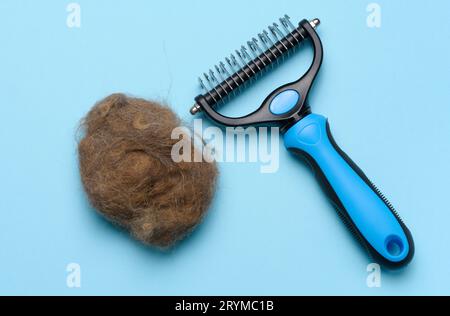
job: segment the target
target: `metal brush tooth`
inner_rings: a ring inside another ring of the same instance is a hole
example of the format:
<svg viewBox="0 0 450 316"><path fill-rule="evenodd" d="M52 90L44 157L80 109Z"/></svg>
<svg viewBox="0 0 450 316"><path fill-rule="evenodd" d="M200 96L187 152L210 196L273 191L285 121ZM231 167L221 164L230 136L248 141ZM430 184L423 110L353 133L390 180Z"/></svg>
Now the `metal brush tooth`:
<svg viewBox="0 0 450 316"><path fill-rule="evenodd" d="M301 26L295 27L291 21L289 16L285 15L279 19L283 32L277 23L274 23L268 27L269 32L265 30L247 42L247 46L243 45L230 56L225 58L225 62L221 62L213 67L215 71L211 69L206 73L203 74L204 80L199 78L200 85L206 93L198 97L204 97L210 106L214 106L224 101L237 92L240 87L250 82L269 68L274 67L294 50L305 38L306 32ZM201 107L196 103L191 109L191 114L195 114L201 111ZM312 27L316 28L320 23L319 19L314 19L310 21Z"/></svg>

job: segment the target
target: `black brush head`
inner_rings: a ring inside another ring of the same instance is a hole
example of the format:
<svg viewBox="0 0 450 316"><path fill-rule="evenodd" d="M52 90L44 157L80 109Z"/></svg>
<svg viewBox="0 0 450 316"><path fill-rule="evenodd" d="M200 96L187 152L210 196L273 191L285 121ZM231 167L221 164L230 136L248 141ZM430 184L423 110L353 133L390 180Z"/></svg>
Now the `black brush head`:
<svg viewBox="0 0 450 316"><path fill-rule="evenodd" d="M199 79L200 86L206 93L199 96L195 99L202 98L212 107L226 100L242 87L254 79L268 69L276 65L293 51L308 37L305 29L300 25L296 28L291 21L289 16L287 15L279 19L280 26L275 22L265 30L247 42L247 46L243 45L223 61L216 65L201 77ZM192 108L190 112L194 115L203 109L197 102ZM310 21L310 25L315 29L320 23L320 19L314 19Z"/></svg>

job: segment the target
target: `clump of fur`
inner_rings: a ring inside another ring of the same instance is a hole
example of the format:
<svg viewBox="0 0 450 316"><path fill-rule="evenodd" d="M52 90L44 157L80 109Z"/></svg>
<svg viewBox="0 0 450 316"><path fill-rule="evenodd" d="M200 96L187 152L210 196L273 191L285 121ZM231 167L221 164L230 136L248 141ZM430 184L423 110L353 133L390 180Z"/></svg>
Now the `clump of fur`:
<svg viewBox="0 0 450 316"><path fill-rule="evenodd" d="M171 139L172 130L180 125L180 120L168 107L142 99L128 97L122 94L114 94L97 103L85 118L81 126L84 134L79 143L79 163L82 182L92 206L107 218L130 231L135 238L147 244L162 248L170 247L189 233L201 220L208 208L214 193L217 171L215 164L204 162L174 162L171 157L172 146L179 141ZM192 140L192 153L196 149Z"/></svg>

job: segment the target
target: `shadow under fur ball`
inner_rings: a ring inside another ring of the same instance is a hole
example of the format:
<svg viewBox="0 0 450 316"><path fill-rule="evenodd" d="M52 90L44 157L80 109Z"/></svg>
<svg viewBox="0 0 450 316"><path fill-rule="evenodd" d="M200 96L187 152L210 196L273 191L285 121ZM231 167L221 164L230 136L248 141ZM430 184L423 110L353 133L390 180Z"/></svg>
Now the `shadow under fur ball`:
<svg viewBox="0 0 450 316"><path fill-rule="evenodd" d="M199 163L189 162L175 163L171 157L172 146L179 141L171 139L172 130L180 125L180 120L168 107L142 99L128 97L122 94L114 94L97 103L85 118L81 126L84 134L78 145L81 179L92 206L110 220L129 230L135 238L147 244L163 248L169 247L189 233L201 220L208 208L214 193L217 171L215 164L204 162ZM191 139L192 152L195 150Z"/></svg>

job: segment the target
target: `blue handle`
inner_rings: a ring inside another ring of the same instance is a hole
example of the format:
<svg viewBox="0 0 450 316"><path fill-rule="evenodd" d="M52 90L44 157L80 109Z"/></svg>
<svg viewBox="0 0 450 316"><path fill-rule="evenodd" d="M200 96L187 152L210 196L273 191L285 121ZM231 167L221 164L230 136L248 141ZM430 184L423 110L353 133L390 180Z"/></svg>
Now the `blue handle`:
<svg viewBox="0 0 450 316"><path fill-rule="evenodd" d="M308 160L316 171L318 177L328 195L349 227L363 244L375 260L389 267L399 267L409 263L413 256L414 246L410 232L398 216L391 205L381 193L369 180L364 174L336 144L331 134L326 117L314 114L310 114L290 128L285 135L285 144L288 149L300 154Z"/></svg>

